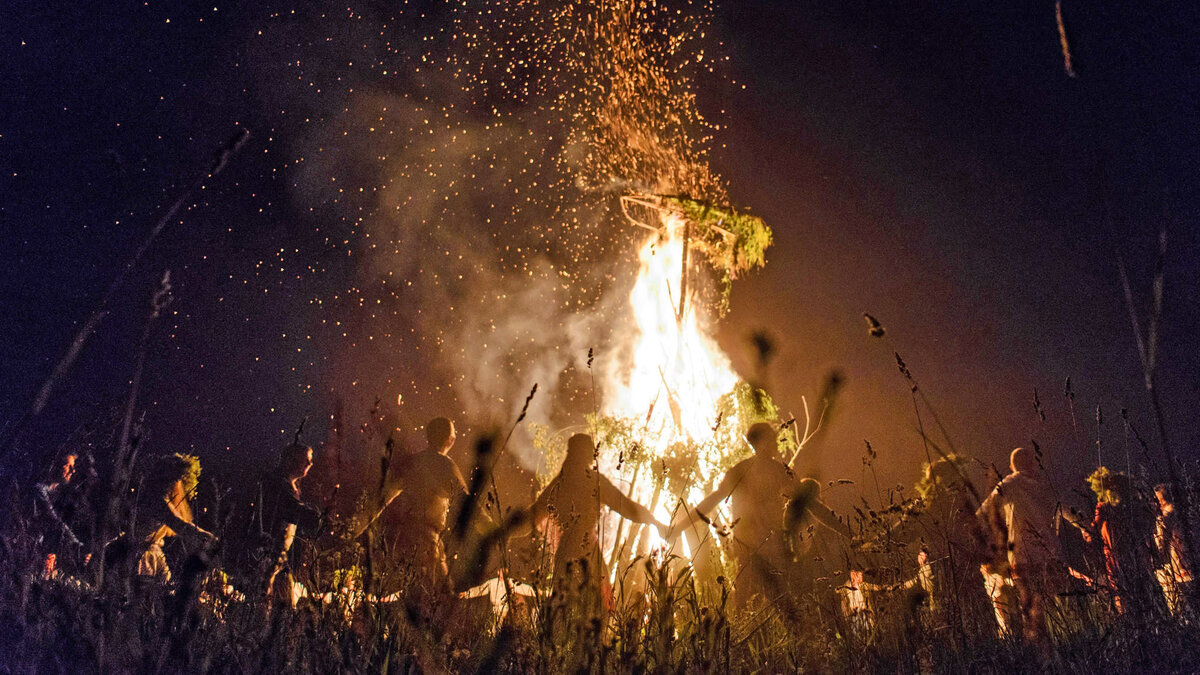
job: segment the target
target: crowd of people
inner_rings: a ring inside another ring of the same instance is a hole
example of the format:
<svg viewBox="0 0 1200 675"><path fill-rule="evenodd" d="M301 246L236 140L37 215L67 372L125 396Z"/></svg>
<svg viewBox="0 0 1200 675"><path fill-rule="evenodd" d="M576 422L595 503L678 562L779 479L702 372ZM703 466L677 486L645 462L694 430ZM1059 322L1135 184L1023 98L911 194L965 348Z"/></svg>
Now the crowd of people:
<svg viewBox="0 0 1200 675"><path fill-rule="evenodd" d="M778 452L779 429L768 423L753 424L744 434L751 456L732 466L696 505L681 505L666 523L598 470L596 442L586 433L570 437L561 467L529 505L519 505L507 515L484 507L495 500L494 481L467 480L450 454L458 436L452 420L436 417L425 426L426 449L403 457L382 477L378 499L362 501L354 514L339 521L341 544L384 551L401 574L395 583L362 589L362 574L340 576L341 590L359 584L360 597L403 603L412 615L434 623L459 600L487 594L507 614L512 596L539 592L592 616L603 616L617 607L601 524L606 514L655 529L669 560L688 550L697 566L703 546L719 547L723 585L731 585L736 610L758 603L785 605L819 594L823 571L817 540L835 541L844 564L827 590L841 595L842 617L854 631L866 634L889 598L904 597L907 612L931 625L975 627L1045 645L1052 637L1054 619L1080 597L1108 604L1114 616L1141 616L1157 608L1186 620L1192 580L1186 523L1170 484L1156 485L1153 500L1143 497L1132 477L1102 467L1089 479L1097 499L1091 519L1063 506L1035 451L1018 447L1010 455L1010 472L980 495L959 458L944 457L928 464L913 499L866 524L837 514L822 499L820 482L797 475ZM331 534L329 514L306 501L303 482L314 465L314 449L298 442L283 448L273 469L262 476L247 504L216 533L200 526L193 507L200 472L198 459L175 453L148 462L130 484L134 498L114 533L81 530L74 493L80 453L65 452L33 491L29 513L44 578L86 579L89 568L148 587L169 587L184 556L207 556L228 573L227 594L266 600L269 607L295 608L305 596L323 597L298 579L305 562L296 556L294 542ZM468 538L484 553L476 557L489 580L466 588L452 575L447 543L459 550ZM532 536L548 555L543 573L513 570L505 561L508 544ZM1063 544L1074 531L1103 563L1088 568L1067 552ZM87 462L90 481L96 479L94 461ZM90 548L85 541L108 537Z"/></svg>
<svg viewBox="0 0 1200 675"><path fill-rule="evenodd" d="M1184 525L1169 484L1156 485L1154 503L1138 492L1130 476L1101 467L1089 479L1096 496L1095 516L1089 519L1064 505L1035 451L1020 447L1010 453L1010 471L980 500L973 499L973 487L954 458L939 459L927 468L923 483L925 490L912 519L901 518L900 527L888 530L887 537L898 544L917 542L917 574L900 583L882 584L866 582L861 571L852 572L851 584L843 589L845 608L862 624L869 621L870 597L901 591L917 592L926 615L941 625L962 625L969 615L982 616L981 606L991 604L991 629L1001 635L1017 633L1035 645L1048 646L1052 633L1068 631L1071 618L1080 619L1088 602L1111 610L1109 614L1143 620L1152 615L1183 618L1193 582ZM1064 549L1071 533L1064 528L1078 529L1086 551L1094 548L1103 564L1087 565L1087 555L1071 555Z"/></svg>

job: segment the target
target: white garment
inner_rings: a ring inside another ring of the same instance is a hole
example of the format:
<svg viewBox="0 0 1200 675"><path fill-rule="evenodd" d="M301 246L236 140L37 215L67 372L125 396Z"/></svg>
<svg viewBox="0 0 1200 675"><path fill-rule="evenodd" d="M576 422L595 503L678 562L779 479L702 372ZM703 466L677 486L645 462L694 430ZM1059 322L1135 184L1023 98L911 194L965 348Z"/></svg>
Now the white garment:
<svg viewBox="0 0 1200 675"><path fill-rule="evenodd" d="M987 517L997 514L1006 528L1008 563L1015 568L1031 565L1042 565L1061 562L1063 558L1061 546L1054 526L1059 507L1048 483L1041 475L1028 472L1014 472L1003 479L979 509L979 514Z"/></svg>
<svg viewBox="0 0 1200 675"><path fill-rule="evenodd" d="M504 621L510 609L509 596L510 589L501 577L494 577L478 585L460 593L460 597L465 598L488 597L492 607L495 620L495 627L499 627ZM536 596L536 591L530 584L510 582L512 595L517 597L532 598Z"/></svg>

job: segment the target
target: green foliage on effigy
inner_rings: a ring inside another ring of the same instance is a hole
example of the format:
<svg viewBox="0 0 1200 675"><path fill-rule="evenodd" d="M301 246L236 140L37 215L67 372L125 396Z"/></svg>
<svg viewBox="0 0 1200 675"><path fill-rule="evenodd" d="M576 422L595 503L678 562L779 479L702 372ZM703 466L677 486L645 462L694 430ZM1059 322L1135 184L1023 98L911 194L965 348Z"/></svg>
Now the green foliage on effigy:
<svg viewBox="0 0 1200 675"><path fill-rule="evenodd" d="M562 432L555 432L549 426L531 422L527 425L531 435L531 444L538 451L541 458L541 463L536 469L536 478L539 484L539 489L544 489L556 473L566 455L567 441L567 435Z"/></svg>
<svg viewBox="0 0 1200 675"><path fill-rule="evenodd" d="M725 273L729 279L736 279L739 274L766 265L765 251L773 241L772 231L761 218L729 209L720 208L687 197L673 196L666 198L667 203L681 211L683 216L696 228L692 233L691 245L704 253L713 267ZM724 233L732 233L732 237Z"/></svg>
<svg viewBox="0 0 1200 675"><path fill-rule="evenodd" d="M628 463L639 464L646 460L645 443L647 439L645 430L638 427L637 419L608 416L593 413L586 416L586 425L597 444L598 449L601 453L616 454L618 467Z"/></svg>
<svg viewBox="0 0 1200 675"><path fill-rule="evenodd" d="M750 426L759 422L779 423L779 410L768 394L746 382L741 382L717 401L712 429L692 430L690 437L676 437L655 453L652 448L661 447L660 439L641 419L595 414L586 415L586 430L597 443L597 462L607 470L628 478L640 474L654 486L675 497L680 497L697 487L705 491L713 489L722 476L736 463L750 456L752 450L743 437ZM538 473L539 481L543 488L558 470L566 451L567 439L577 428L555 432L545 425L529 424L533 445L543 459ZM780 452L790 453L796 446L794 430L780 429Z"/></svg>
<svg viewBox="0 0 1200 675"><path fill-rule="evenodd" d="M743 433L752 425L761 422L776 422L779 418L779 410L771 397L763 390L743 381L738 383L732 391L720 399L718 403L718 412L724 413L727 419L731 414L736 417Z"/></svg>

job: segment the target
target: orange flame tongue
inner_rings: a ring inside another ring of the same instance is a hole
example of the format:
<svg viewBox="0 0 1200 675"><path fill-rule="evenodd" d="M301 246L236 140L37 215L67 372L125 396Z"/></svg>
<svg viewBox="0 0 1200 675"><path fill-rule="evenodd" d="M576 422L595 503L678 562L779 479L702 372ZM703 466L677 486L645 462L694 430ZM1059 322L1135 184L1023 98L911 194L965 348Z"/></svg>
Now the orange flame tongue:
<svg viewBox="0 0 1200 675"><path fill-rule="evenodd" d="M632 499L648 507L663 523L672 521L671 509L680 498L693 507L713 486L715 467L725 464L724 457L740 449L717 441L719 401L734 390L740 380L710 334L703 305L689 297L680 302L685 254L685 222L675 214L662 214L663 235L652 235L639 248L639 272L629 299L637 330L629 336L633 361L630 370L610 379L603 405L605 415L632 421L644 454L639 462L622 466L618 457L603 458L600 469L612 476L618 472ZM612 520L617 536L607 541L604 549L610 556L619 548L624 552L609 559L618 566L626 563L636 554L658 551L663 544L654 528L645 528L637 535ZM671 461L672 446L683 442L706 453L695 457L695 469L681 495L665 489L659 469ZM686 540L680 540L680 547L672 552L688 558L692 553ZM733 420L720 423L726 438Z"/></svg>
<svg viewBox="0 0 1200 675"><path fill-rule="evenodd" d="M734 388L738 380L727 358L706 331L707 325L698 305L685 298L683 316L678 315L684 254L683 221L673 215L664 215L665 237L652 236L643 243L639 252L640 269L630 299L637 327L633 350L633 365L625 381L616 383L605 400L605 414L634 419L645 417L645 441L653 451L660 452L679 440L701 441L710 437L715 423L718 400Z"/></svg>

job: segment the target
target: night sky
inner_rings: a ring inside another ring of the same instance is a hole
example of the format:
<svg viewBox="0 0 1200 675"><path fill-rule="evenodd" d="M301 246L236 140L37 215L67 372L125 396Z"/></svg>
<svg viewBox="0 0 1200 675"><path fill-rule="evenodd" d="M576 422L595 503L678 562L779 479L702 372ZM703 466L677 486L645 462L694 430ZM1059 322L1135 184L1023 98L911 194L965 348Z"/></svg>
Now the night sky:
<svg viewBox="0 0 1200 675"><path fill-rule="evenodd" d="M724 2L716 10L709 48L729 58L699 93L698 107L717 129L710 158L735 204L763 217L776 233L766 268L737 282L719 340L745 375L753 370L748 335L766 330L778 348L765 384L784 410L801 414L801 395L813 401L832 368L847 380L829 427L803 466L824 478L860 478L864 439L877 448L882 481L911 483L924 456L908 391L891 352L901 353L955 446L990 463L1036 438L1057 473L1074 481L1095 465L1096 406L1103 410L1101 453L1120 466L1141 454L1122 427L1121 408L1160 455L1117 268L1118 254L1128 266L1140 317L1147 316L1158 231L1168 234L1159 380L1173 446L1192 459L1200 433L1192 423L1200 385L1200 202L1196 182L1200 119L1197 11L1181 3L1062 3L1077 78L1065 74L1053 2L791 2ZM142 400L154 449L196 452L219 472L264 464L305 415L313 420L310 440L319 444L337 391L350 420L405 396L398 424L410 430L441 409L480 427L494 412L471 417L437 368L439 340L421 336L420 297L376 283L371 206L351 194L370 180L347 163L373 146L359 139L354 152L313 154L313 147L338 146L344 111L365 90L415 86L411 44L447 18L441 3L297 4L44 4L0 9L0 75L6 84L0 120L0 419L15 423L105 289L167 206L211 164L214 153L241 127L251 130L249 145L185 209L132 271L107 319L20 444L33 457L123 399L151 293L164 269L170 267L176 299L152 333ZM862 312L871 312L888 330L884 341L869 337ZM420 259L450 253L430 246L405 258L425 273ZM1074 431L1063 388L1068 376L1076 394ZM1047 417L1042 423L1033 407L1035 387ZM504 400L495 409L516 411L520 400ZM322 182L343 171L345 188Z"/></svg>

